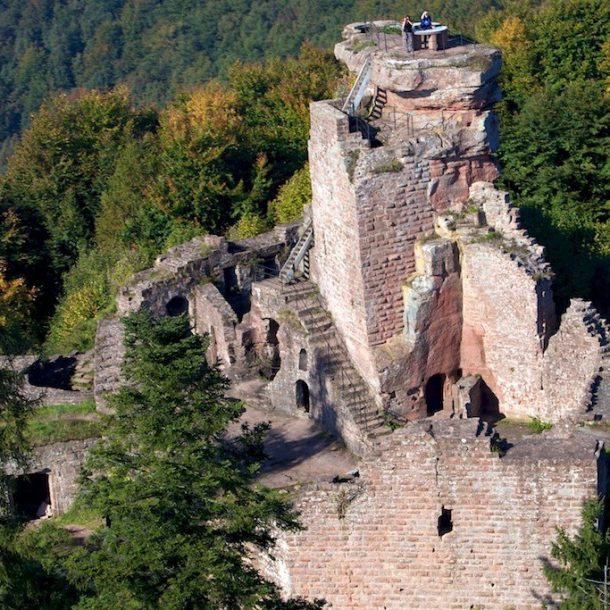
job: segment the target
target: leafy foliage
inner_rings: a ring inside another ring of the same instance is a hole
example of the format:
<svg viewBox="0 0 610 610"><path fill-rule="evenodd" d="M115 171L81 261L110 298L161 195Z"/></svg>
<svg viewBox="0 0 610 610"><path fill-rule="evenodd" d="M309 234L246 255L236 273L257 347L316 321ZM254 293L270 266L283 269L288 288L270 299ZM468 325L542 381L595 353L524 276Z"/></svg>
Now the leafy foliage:
<svg viewBox="0 0 610 610"><path fill-rule="evenodd" d="M610 313L610 235L608 209L610 198L610 98L605 90L608 76L607 51L610 32L610 5L603 0L548 0L539 6L533 2L515 3L502 12L492 13L479 24L478 32L503 49L505 61L502 77L505 98L501 107L502 137L500 156L503 166L503 180L522 209L522 217L528 229L547 249L548 256L558 277L555 292L561 307L565 307L569 298L579 296L590 299L606 314Z"/></svg>
<svg viewBox="0 0 610 610"><path fill-rule="evenodd" d="M266 229L267 202L275 196L279 187L305 163L309 100L330 96L341 69L329 53L306 46L298 59L234 67L230 86L213 81L180 97L161 112L136 108L123 87L105 94L93 92L57 96L43 106L11 156L7 173L0 180L0 219L7 231L0 245L0 259L6 260L5 281L24 287L21 310L26 311L26 292L36 298L28 306L38 324L29 324L30 336L43 335L45 323L50 323L45 350L61 352L91 348L97 319L111 311L117 288L133 273L149 265L157 254L176 244L208 232L221 233L233 226L232 236L238 239L252 236Z"/></svg>
<svg viewBox="0 0 610 610"><path fill-rule="evenodd" d="M303 208L311 202L312 194L312 190L308 163L303 168L295 173L281 188L278 195L270 205L270 211L273 215L273 219L278 223L288 223L297 221L303 216Z"/></svg>

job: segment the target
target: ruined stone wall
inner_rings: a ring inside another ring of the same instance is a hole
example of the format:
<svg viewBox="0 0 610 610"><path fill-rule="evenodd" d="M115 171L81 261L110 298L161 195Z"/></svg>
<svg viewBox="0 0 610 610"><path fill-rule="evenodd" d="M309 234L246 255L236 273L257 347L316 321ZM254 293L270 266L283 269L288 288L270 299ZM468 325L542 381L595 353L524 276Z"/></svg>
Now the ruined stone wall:
<svg viewBox="0 0 610 610"><path fill-rule="evenodd" d="M23 374L23 391L28 398L36 401L40 405L57 405L61 404L74 405L80 404L92 398L93 372L92 367L93 351L82 353L74 353L67 356L56 355L45 358L35 355L28 355L13 357L0 356L0 368L6 368Z"/></svg>
<svg viewBox="0 0 610 610"><path fill-rule="evenodd" d="M506 253L502 251L499 244L489 243L470 243L462 247L463 313L463 334L461 350L461 366L465 375L480 374L499 399L503 412L507 415L534 415L540 408L542 397L542 355L543 337L538 329L539 303L536 279Z"/></svg>
<svg viewBox="0 0 610 610"><path fill-rule="evenodd" d="M193 317L194 330L199 334L210 334L210 348L209 353L212 365L218 360L221 366L225 368L235 363L236 337L235 327L238 323L238 317L219 291L213 284L208 283L196 287L193 292Z"/></svg>
<svg viewBox="0 0 610 610"><path fill-rule="evenodd" d="M86 440L65 442L36 448L33 453L26 467L20 467L13 463L5 464L4 473L15 476L25 474L43 472L49 475L49 487L52 511L53 515L60 515L68 510L79 492L80 487L78 482L82 467L90 449L97 439L88 439Z"/></svg>
<svg viewBox="0 0 610 610"><path fill-rule="evenodd" d="M282 534L274 555L276 562L267 560L264 569L282 585L286 594L322 597L340 610L412 610L486 608L538 609L550 590L541 571L557 526L566 527L572 534L579 523L583 502L596 494L598 471L594 438L524 440L522 448L514 447L503 459L489 450L489 438L473 436L475 421L415 424L388 437L382 456L361 464L360 477L344 484L320 483L304 489L296 504L306 530L296 534ZM452 531L439 536L439 519L444 509L451 512Z"/></svg>
<svg viewBox="0 0 610 610"><path fill-rule="evenodd" d="M406 279L415 272L414 243L418 238L434 230L434 211L427 197L427 188L431 178L428 160L412 156L394 157L395 151L380 148L373 151L361 163L362 168L357 177L358 217L360 240L361 260L365 262L362 269L367 316L367 328L369 344L373 346L381 344L403 329L402 292ZM393 167L400 169L381 170Z"/></svg>
<svg viewBox="0 0 610 610"><path fill-rule="evenodd" d="M537 417L553 423L566 418L583 419L594 404L597 380L606 367L604 362L608 337L606 325L589 303L574 299L558 326L551 288L552 273L543 256L543 248L534 242L520 227L518 210L512 206L506 193L495 190L491 184L477 183L471 190L471 201L481 206L486 219L496 232L467 237L461 241L463 291L464 295L461 364L464 374L480 374L499 399L502 413L514 417Z"/></svg>
<svg viewBox="0 0 610 610"><path fill-rule="evenodd" d="M608 339L607 327L589 303L578 300L574 300L562 318L559 330L550 340L544 355L543 372L544 399L541 411L541 418L551 422L563 418L584 417L588 407L592 405L592 396L595 390L596 381L602 369L603 355L607 351Z"/></svg>
<svg viewBox="0 0 610 610"><path fill-rule="evenodd" d="M312 254L318 274L314 278L344 339L349 352L358 369L369 378L375 378L374 369L369 352L364 295L364 287L361 268L371 262L361 259L358 210L352 181L358 160L368 146L359 133L349 133L348 117L329 102L311 103L311 127L309 145L309 158L313 192L312 213L315 231L315 247Z"/></svg>
<svg viewBox="0 0 610 610"><path fill-rule="evenodd" d="M357 375L339 338L329 315L320 305L320 299L313 286L309 295L291 301L291 293L281 293L274 281L256 283L253 288L253 303L248 322L255 329L254 336L259 342L265 337L271 319L279 325L277 332L277 366L264 390L267 408L275 409L297 417L309 417L318 423L326 430L342 439L350 450L359 455L365 453L369 447L367 432L371 427L380 426L382 422L373 399L362 380ZM299 401L298 383L307 385L308 399L307 411ZM274 346L258 345L257 349L265 358L270 358L264 351Z"/></svg>

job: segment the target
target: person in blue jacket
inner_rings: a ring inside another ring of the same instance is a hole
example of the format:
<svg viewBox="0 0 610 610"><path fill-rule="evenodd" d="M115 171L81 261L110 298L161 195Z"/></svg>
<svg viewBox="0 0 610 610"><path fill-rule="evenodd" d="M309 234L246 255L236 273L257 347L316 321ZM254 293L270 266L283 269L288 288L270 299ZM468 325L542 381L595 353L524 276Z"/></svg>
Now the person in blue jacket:
<svg viewBox="0 0 610 610"><path fill-rule="evenodd" d="M431 29L432 27L432 19L428 11L424 11L421 16L420 23L420 28L425 30L427 29Z"/></svg>

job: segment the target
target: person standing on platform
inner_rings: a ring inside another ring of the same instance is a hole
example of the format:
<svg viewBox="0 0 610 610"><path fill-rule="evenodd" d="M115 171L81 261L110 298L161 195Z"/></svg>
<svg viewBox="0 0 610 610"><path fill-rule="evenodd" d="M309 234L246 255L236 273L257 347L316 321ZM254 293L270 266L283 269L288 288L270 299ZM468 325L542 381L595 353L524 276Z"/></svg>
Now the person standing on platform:
<svg viewBox="0 0 610 610"><path fill-rule="evenodd" d="M413 24L408 15L403 19L402 26L402 31L405 44L407 52L412 53L414 49L413 42Z"/></svg>

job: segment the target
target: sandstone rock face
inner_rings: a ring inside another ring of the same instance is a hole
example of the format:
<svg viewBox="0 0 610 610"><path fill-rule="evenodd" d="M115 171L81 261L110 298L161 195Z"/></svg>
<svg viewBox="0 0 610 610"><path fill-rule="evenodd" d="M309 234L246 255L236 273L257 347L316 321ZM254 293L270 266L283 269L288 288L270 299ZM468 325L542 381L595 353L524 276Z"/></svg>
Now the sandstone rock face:
<svg viewBox="0 0 610 610"><path fill-rule="evenodd" d="M402 42L396 37L390 37L388 47L364 46L370 43L370 38L349 25L343 32L344 41L335 46L335 56L353 72L358 72L369 55L373 59L373 75L372 80L374 84L393 93L403 101L403 108L410 110L432 109L437 110L466 110L480 106L485 107L501 98L497 81L501 66L501 54L497 49L483 45L464 45L447 49L444 53L425 51L409 54L403 48Z"/></svg>

